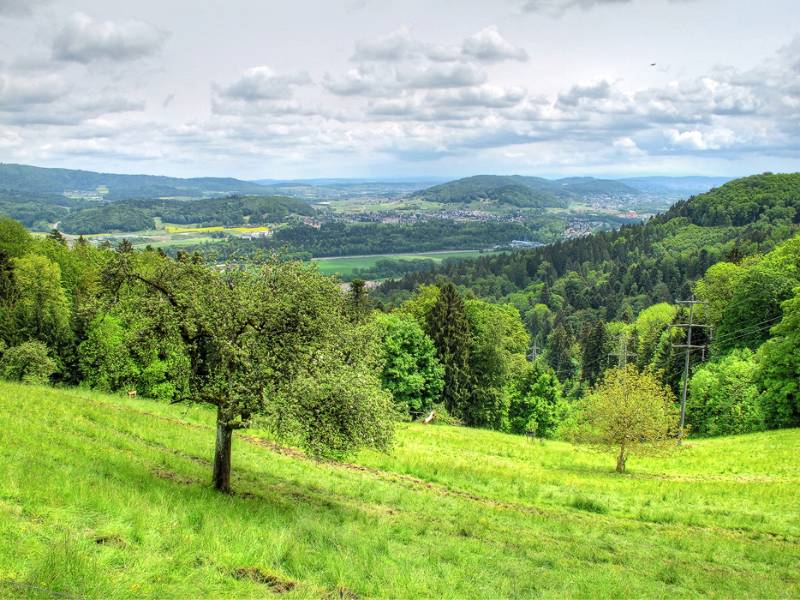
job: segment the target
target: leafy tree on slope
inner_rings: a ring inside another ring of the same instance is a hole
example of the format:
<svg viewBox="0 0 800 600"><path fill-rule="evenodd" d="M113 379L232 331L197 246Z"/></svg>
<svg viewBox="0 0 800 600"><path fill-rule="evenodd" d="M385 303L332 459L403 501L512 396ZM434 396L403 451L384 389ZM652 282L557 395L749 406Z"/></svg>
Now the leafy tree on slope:
<svg viewBox="0 0 800 600"><path fill-rule="evenodd" d="M576 441L587 443L601 450L613 450L617 456L616 471L622 474L625 470L629 454L656 454L666 450L675 443L673 439L678 431L678 413L675 407L675 396L669 387L663 384L650 372L640 373L632 364L622 368L614 368L607 371L601 383L584 398L579 408L578 425L573 434Z"/></svg>
<svg viewBox="0 0 800 600"><path fill-rule="evenodd" d="M266 427L301 444L313 453L338 456L364 445L385 449L391 442L395 415L390 395L380 389L378 353L375 333L350 323L346 301L336 282L319 274L314 266L269 261L257 272L250 270L216 271L191 261L172 261L151 253L118 253L104 274L108 304L113 305L127 289L157 312L164 335L179 335L185 346L190 366L188 399L217 406L217 430L213 474L213 487L224 492L230 490L232 433L259 420Z"/></svg>

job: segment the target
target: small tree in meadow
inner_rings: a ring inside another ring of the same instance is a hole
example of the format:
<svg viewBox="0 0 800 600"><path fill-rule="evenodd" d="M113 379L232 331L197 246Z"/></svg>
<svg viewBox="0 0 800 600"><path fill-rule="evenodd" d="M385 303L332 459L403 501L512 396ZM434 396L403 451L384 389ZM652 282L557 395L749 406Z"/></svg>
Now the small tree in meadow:
<svg viewBox="0 0 800 600"><path fill-rule="evenodd" d="M578 413L578 423L573 433L575 441L591 444L602 451L611 450L617 455L616 471L620 473L624 472L628 456L632 453L641 455L661 453L674 446L679 427L679 419L673 391L661 382L650 372L639 372L633 365L622 368L616 368L606 371L604 378L583 400Z"/></svg>

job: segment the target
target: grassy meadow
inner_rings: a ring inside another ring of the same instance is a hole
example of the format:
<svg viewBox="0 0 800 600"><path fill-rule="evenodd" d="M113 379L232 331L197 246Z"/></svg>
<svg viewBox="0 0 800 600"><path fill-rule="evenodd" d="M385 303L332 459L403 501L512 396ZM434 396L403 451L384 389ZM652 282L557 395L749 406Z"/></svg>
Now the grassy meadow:
<svg viewBox="0 0 800 600"><path fill-rule="evenodd" d="M214 437L212 412L206 408L108 396L78 389L57 389L0 383L0 597L160 598L235 597L335 598L668 597L798 597L800 593L800 460L800 429L688 442L674 456L659 459L631 457L625 476L614 473L614 458L559 442L543 442L486 431L440 426L400 425L394 453L363 452L346 464L312 461L297 451L276 445L257 430L234 434L233 495L216 494L209 485Z"/></svg>
<svg viewBox="0 0 800 600"><path fill-rule="evenodd" d="M419 260L430 259L438 263L450 258L467 259L476 257L486 253L476 250L464 250L462 251L441 251L422 253L391 254L317 258L313 259L323 275L337 275L345 277L350 276L355 269L373 268L379 260L387 259L400 260Z"/></svg>

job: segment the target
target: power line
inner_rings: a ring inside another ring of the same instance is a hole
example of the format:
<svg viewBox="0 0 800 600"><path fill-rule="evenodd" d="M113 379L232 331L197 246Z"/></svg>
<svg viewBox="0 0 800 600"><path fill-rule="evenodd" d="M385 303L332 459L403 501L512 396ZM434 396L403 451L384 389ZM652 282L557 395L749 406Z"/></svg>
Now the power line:
<svg viewBox="0 0 800 600"><path fill-rule="evenodd" d="M619 368L627 366L627 360L629 356L637 356L637 354L628 352L627 343L628 342L627 337L624 333L620 333L618 337L618 348L616 352L608 353L609 358L612 356L617 358Z"/></svg>
<svg viewBox="0 0 800 600"><path fill-rule="evenodd" d="M684 323L673 325L677 327L686 327L687 331L687 335L686 344L673 344L673 348L685 348L684 370L681 403L679 430L679 443L683 436L685 423L685 418L691 350L700 348L705 349L705 345L692 345L692 338L693 328L700 326L694 323L694 308L696 304L701 304L704 302L694 299L694 297L690 300L680 300L675 303L689 305L689 316L688 323Z"/></svg>

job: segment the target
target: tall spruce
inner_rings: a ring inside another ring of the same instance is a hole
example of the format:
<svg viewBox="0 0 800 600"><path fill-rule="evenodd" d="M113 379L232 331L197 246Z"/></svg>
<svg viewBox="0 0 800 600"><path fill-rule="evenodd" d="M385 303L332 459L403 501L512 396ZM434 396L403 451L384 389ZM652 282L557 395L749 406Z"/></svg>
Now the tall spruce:
<svg viewBox="0 0 800 600"><path fill-rule="evenodd" d="M437 300L427 316L427 332L436 347L439 360L444 367L444 388L441 396L447 410L459 417L463 416L465 407L469 400L470 392L470 375L468 365L469 359L470 329L464 302L455 286L448 282L441 289Z"/></svg>
<svg viewBox="0 0 800 600"><path fill-rule="evenodd" d="M575 373L574 348L575 343L574 338L562 323L558 323L548 338L547 353L548 362L562 382L571 379Z"/></svg>
<svg viewBox="0 0 800 600"><path fill-rule="evenodd" d="M361 322L368 315L371 307L367 291L366 282L361 279L353 279L350 284L350 288L348 300L351 317L354 322Z"/></svg>
<svg viewBox="0 0 800 600"><path fill-rule="evenodd" d="M582 357L582 379L592 386L596 383L602 373L605 364L606 352L605 354L606 336L605 324L601 319L590 327L588 334L584 341Z"/></svg>

